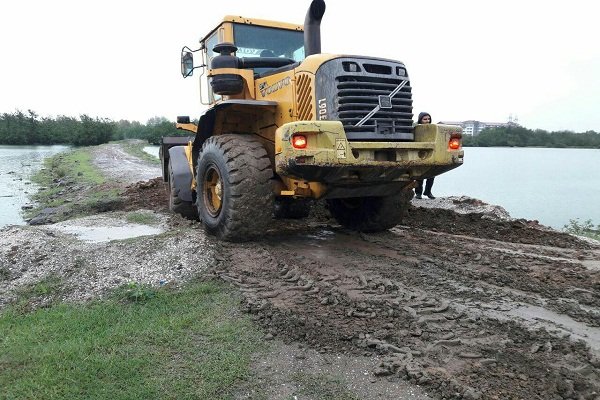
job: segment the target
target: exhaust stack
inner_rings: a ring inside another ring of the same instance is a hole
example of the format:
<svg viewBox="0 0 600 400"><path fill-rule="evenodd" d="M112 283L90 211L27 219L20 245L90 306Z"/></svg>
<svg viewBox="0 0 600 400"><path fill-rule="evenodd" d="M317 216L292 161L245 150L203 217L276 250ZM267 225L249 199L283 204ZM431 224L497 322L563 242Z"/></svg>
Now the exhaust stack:
<svg viewBox="0 0 600 400"><path fill-rule="evenodd" d="M326 6L324 0L313 0L306 15L304 26L304 38L305 56L307 57L311 55L321 53L321 45L320 26L322 18L325 12Z"/></svg>

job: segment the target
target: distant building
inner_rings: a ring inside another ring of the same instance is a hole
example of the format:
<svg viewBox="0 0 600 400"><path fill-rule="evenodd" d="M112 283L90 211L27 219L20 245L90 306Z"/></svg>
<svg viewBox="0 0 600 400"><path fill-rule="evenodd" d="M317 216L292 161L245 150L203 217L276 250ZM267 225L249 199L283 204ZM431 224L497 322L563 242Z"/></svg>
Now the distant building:
<svg viewBox="0 0 600 400"><path fill-rule="evenodd" d="M486 122L473 120L461 121L440 121L439 124L454 125L461 126L463 130L463 135L477 136L483 129L490 128L504 127L515 126L519 126L517 119L510 116L508 122L504 123L498 122Z"/></svg>

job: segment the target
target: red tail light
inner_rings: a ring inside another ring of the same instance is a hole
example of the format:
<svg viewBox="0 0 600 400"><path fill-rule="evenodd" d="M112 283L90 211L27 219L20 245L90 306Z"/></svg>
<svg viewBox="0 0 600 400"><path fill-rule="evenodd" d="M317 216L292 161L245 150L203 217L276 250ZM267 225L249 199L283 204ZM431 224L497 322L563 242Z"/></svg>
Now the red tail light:
<svg viewBox="0 0 600 400"><path fill-rule="evenodd" d="M292 138L292 146L297 149L303 149L307 147L307 139L305 135L294 135Z"/></svg>
<svg viewBox="0 0 600 400"><path fill-rule="evenodd" d="M454 137L455 138L451 138L448 144L449 149L453 150L457 150L459 149L461 145L461 141L460 138Z"/></svg>

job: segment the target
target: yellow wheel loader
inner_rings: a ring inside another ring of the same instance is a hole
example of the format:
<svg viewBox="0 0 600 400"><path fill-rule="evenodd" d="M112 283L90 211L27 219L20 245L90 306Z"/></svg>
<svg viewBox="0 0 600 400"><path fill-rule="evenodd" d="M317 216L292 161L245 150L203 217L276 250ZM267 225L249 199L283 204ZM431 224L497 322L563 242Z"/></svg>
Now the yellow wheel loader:
<svg viewBox="0 0 600 400"><path fill-rule="evenodd" d="M333 217L344 227L365 232L381 231L399 224L409 205L415 180L436 176L463 164L462 136L461 127L430 124L414 126L410 79L404 63L394 60L362 56L321 54L320 24L326 8L323 0L312 0L303 26L229 15L202 39L197 50L182 48L181 71L185 78L199 70L202 102L208 106L195 124L187 117L178 117L177 127L191 132L188 137L164 137L160 151L164 178L170 189L170 209L186 217L200 219L207 232L225 240L242 240L265 233L273 218L301 218L307 216L313 201L324 200Z"/></svg>

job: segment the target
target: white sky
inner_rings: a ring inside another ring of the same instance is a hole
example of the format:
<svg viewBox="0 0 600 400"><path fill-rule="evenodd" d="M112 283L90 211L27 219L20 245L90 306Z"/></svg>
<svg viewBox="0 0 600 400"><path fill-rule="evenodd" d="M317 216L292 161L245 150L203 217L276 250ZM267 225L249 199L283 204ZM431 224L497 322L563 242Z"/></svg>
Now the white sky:
<svg viewBox="0 0 600 400"><path fill-rule="evenodd" d="M506 122L511 113L528 129L600 131L600 51L596 2L583 0L558 1L496 0L480 1L450 0L326 0L327 8L322 25L322 50L327 53L365 55L401 60L406 64L413 88L414 112L429 111L435 120L475 120ZM4 1L0 10L0 112L31 109L43 116L88 114L92 116L145 121L154 116L164 116L173 120L178 114L198 117L204 108L199 103L199 91L196 76L184 80L180 74L179 58L182 45L196 47L199 39L228 14L303 24L310 0L263 0L179 1L77 0Z"/></svg>

